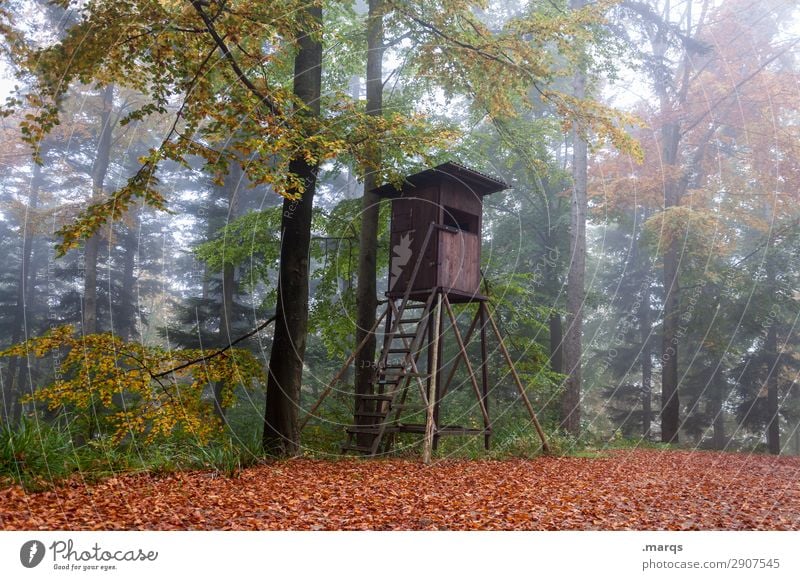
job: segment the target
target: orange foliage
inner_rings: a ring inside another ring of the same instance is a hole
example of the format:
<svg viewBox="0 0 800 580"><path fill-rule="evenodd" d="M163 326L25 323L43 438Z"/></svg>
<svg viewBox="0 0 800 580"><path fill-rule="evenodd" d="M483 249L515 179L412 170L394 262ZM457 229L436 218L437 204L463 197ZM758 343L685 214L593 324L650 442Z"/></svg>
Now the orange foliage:
<svg viewBox="0 0 800 580"><path fill-rule="evenodd" d="M663 451L618 452L603 458L540 458L533 460L489 461L442 461L431 466L400 460L364 462L360 460L324 461L296 460L246 469L235 478L223 478L208 472L176 473L163 477L140 475L117 477L89 487L78 480L51 491L29 495L17 486L0 491L0 529L137 530L233 529L238 530L750 530L800 530L800 490L796 481L800 459L746 454Z"/></svg>

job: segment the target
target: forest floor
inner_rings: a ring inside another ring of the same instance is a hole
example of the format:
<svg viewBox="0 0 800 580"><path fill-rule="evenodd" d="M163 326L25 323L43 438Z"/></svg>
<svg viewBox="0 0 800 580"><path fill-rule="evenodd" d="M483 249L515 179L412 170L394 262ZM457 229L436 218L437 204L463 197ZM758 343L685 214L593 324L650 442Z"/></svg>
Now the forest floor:
<svg viewBox="0 0 800 580"><path fill-rule="evenodd" d="M18 486L0 489L0 529L129 530L195 530L199 529L278 530L668 530L800 530L800 458L687 451L636 450L611 452L597 457L542 457L530 460L446 460L427 467L416 461L350 459L331 461L300 459L262 465L244 470L232 478L209 472L182 472L159 476L148 474L124 475L86 486L77 478L48 492L28 493Z"/></svg>

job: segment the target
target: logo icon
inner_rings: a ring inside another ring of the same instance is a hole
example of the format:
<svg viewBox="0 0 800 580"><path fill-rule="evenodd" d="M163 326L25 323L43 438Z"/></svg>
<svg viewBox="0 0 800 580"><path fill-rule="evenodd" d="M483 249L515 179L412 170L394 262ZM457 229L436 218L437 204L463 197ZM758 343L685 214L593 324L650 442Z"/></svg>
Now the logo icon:
<svg viewBox="0 0 800 580"><path fill-rule="evenodd" d="M391 291L402 273L404 268L408 263L412 255L411 245L412 241L411 234L407 233L401 237L398 244L393 247L393 251L394 255L392 261L391 274L389 288Z"/></svg>
<svg viewBox="0 0 800 580"><path fill-rule="evenodd" d="M33 568L40 564L45 555L45 547L43 543L37 540L30 540L23 544L20 550L20 560L23 566L27 568Z"/></svg>

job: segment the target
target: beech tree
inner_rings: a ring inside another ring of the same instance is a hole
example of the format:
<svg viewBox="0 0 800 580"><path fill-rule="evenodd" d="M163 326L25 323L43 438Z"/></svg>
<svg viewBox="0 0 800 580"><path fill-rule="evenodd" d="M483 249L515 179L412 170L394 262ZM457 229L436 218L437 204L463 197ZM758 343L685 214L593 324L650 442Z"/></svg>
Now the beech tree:
<svg viewBox="0 0 800 580"><path fill-rule="evenodd" d="M268 369L267 393L263 442L265 452L270 455L287 456L297 454L299 443L297 418L308 321L308 277L312 211L318 168L318 163L303 157L296 157L289 162L289 170L303 185L299 198L284 200L281 222L281 243L276 310L275 330ZM322 22L322 7L313 6L306 9L306 16L312 26L298 39L299 49L295 58L293 89L302 106L297 115L313 118L320 115L322 60L322 43L319 35Z"/></svg>
<svg viewBox="0 0 800 580"><path fill-rule="evenodd" d="M371 191L380 185L380 150L374 145L369 152L369 158L362 167L364 189L360 219L358 284L357 289L357 308L355 344L359 345L374 326L377 306L377 249L380 199ZM366 25L367 47L366 72L366 111L368 115L381 116L383 96L383 65L384 45L383 14L384 6L382 0L369 0ZM372 390L373 364L375 359L376 343L375 336L371 335L367 340L356 361L355 372L355 393L368 394Z"/></svg>
<svg viewBox="0 0 800 580"><path fill-rule="evenodd" d="M570 257L567 287L567 317L563 348L564 358L564 367L567 377L561 403L562 425L567 432L577 436L580 432L581 373L583 352L582 343L585 291L586 245L586 225L588 209L587 197L588 159L587 136L578 129L572 131L572 191L570 221ZM579 60L573 83L574 98L583 100L586 95L585 57ZM585 4L584 0L571 0L570 5L571 9L581 9Z"/></svg>

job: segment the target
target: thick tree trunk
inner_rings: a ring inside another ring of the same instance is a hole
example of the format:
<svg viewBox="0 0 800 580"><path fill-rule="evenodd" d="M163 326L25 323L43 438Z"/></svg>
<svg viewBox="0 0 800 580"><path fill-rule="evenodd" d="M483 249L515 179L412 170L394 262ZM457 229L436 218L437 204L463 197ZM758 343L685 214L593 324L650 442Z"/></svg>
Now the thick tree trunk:
<svg viewBox="0 0 800 580"><path fill-rule="evenodd" d="M373 144L369 162L362 169L364 176L364 192L362 200L361 227L359 243L359 257L357 299L357 323L355 344L359 345L374 325L377 306L376 272L379 211L379 198L371 192L377 185L377 172L380 162L380 149ZM367 24L367 38L368 42L366 88L367 97L366 110L369 115L381 116L382 112L382 71L383 43L382 0L370 0ZM355 365L355 392L362 394L370 394L373 389L373 379L376 344L374 335L369 337L359 355ZM371 436L361 434L359 438L358 445L369 445ZM369 418L355 417L364 425L370 424Z"/></svg>
<svg viewBox="0 0 800 580"><path fill-rule="evenodd" d="M284 200L281 226L282 230L274 338L269 361L263 443L264 453L276 457L295 455L299 449L298 412L308 321L308 276L312 210L318 168L301 158L290 161L289 170L306 185L301 199L296 201ZM301 37L295 62L294 93L306 106L305 114L320 115L322 45L315 31ZM310 20L319 27L322 23L322 11L319 6L311 5L305 9Z"/></svg>
<svg viewBox="0 0 800 580"><path fill-rule="evenodd" d="M103 91L100 115L100 126L95 159L91 170L92 186L92 202L102 197L104 183L110 160L113 127L111 117L113 105L114 89L113 85L108 85ZM100 241L100 234L97 233L86 241L84 249L84 285L83 318L82 330L84 334L93 334L97 332L97 266Z"/></svg>
<svg viewBox="0 0 800 580"><path fill-rule="evenodd" d="M662 365L661 442L670 443L677 442L679 429L678 361L679 339L678 332L679 314L679 250L680 240L670 236L666 243L667 247L663 262L663 284L665 291L661 361ZM662 159L666 168L671 169L676 166L678 145L680 137L678 124L666 124L662 131ZM668 177L665 181L665 211L678 206L680 201L679 186L673 177Z"/></svg>
<svg viewBox="0 0 800 580"><path fill-rule="evenodd" d="M568 274L567 299L567 325L564 340L564 371L567 375L565 387L561 402L561 426L569 433L576 435L580 434L581 367L583 314L586 248L587 182L587 145L577 130L573 130L573 162L572 173L573 181L570 226L570 264ZM573 89L575 98L583 98L585 94L586 74L580 69L575 75ZM584 0L571 0L571 8L580 9L584 4Z"/></svg>

